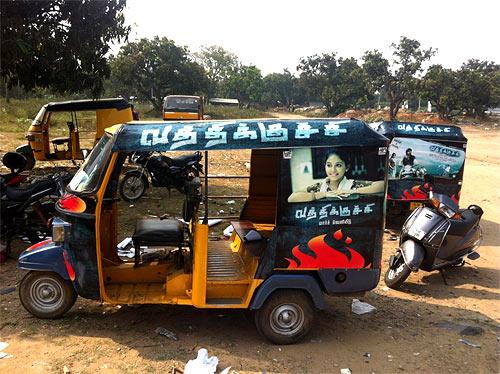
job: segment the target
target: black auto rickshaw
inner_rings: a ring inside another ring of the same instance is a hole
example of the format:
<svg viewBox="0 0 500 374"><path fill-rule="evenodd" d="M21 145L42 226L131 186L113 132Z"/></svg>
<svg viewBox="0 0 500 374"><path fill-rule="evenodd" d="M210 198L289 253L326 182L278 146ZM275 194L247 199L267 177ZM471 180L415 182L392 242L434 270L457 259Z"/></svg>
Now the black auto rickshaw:
<svg viewBox="0 0 500 374"><path fill-rule="evenodd" d="M386 121L369 124L373 129L390 140L389 146L387 208L390 214L407 214L428 199L428 188L422 188L428 181L434 192L450 196L458 205L462 183L467 140L458 126L448 125L427 124L407 122L395 122Z"/></svg>
<svg viewBox="0 0 500 374"><path fill-rule="evenodd" d="M68 186L67 193L57 204L59 218L54 222L52 239L29 248L20 255L18 267L30 271L20 284L20 298L26 309L39 318L58 318L72 307L77 295L113 304L175 304L206 308L250 309L255 312L255 322L260 333L273 342L281 344L293 343L303 337L311 326L315 309L326 308L325 296L362 293L377 286L380 274L386 186L387 140L360 121L350 119L276 120L197 121L169 123L137 122L132 125L118 125L108 129ZM128 261L117 255L117 223L118 179L127 156L133 152L172 151L203 151L206 171L211 151L250 150L251 160L248 194L239 217L232 222L233 232L229 240L211 240L208 218L208 177L202 183L198 177L186 181L182 219L140 218L130 232L134 254ZM159 247L165 248L165 257L146 262L144 251Z"/></svg>

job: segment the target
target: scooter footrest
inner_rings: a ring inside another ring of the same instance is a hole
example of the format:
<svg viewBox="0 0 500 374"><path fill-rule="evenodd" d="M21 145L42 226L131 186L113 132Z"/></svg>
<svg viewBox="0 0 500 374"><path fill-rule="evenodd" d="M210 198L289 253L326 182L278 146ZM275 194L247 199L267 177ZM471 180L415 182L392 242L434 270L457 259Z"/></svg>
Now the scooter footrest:
<svg viewBox="0 0 500 374"><path fill-rule="evenodd" d="M480 258L480 254L477 252L473 252L468 255L467 256L468 259L472 260L476 260Z"/></svg>

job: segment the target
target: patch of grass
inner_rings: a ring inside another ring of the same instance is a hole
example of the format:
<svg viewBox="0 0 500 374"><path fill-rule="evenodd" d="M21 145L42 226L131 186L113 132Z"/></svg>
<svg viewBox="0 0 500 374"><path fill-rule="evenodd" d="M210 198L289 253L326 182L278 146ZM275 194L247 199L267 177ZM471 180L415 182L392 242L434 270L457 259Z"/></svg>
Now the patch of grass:
<svg viewBox="0 0 500 374"><path fill-rule="evenodd" d="M235 107L219 106L207 105L205 108L205 114L208 115L213 119L236 119L259 118L265 118L270 116L267 112L252 108L246 109Z"/></svg>

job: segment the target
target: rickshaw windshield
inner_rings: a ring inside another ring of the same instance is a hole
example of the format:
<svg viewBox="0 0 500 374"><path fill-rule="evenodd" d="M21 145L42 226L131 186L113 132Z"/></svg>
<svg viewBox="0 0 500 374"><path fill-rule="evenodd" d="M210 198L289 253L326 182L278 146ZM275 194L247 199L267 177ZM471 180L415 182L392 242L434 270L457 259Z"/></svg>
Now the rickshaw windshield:
<svg viewBox="0 0 500 374"><path fill-rule="evenodd" d="M164 105L164 111L181 111L198 112L198 100L194 98L166 97Z"/></svg>
<svg viewBox="0 0 500 374"><path fill-rule="evenodd" d="M96 190L103 174L106 170L108 164L107 160L109 159L111 153L112 147L111 135L104 133L103 137L99 141L83 164L68 185L69 189L75 192L92 192Z"/></svg>
<svg viewBox="0 0 500 374"><path fill-rule="evenodd" d="M43 106L39 111L38 113L32 122L32 125L37 125L41 123L45 114L46 110L46 106Z"/></svg>

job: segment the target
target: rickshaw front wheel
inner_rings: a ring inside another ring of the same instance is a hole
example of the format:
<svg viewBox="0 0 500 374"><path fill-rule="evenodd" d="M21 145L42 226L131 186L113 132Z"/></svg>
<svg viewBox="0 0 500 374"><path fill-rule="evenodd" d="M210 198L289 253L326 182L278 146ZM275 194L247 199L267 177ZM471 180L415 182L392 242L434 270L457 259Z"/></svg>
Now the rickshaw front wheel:
<svg viewBox="0 0 500 374"><path fill-rule="evenodd" d="M309 331L312 325L314 318L314 307L309 296L304 292L293 290L277 290L269 297L261 308L255 311L255 324L260 334L275 344L292 344L302 339Z"/></svg>
<svg viewBox="0 0 500 374"><path fill-rule="evenodd" d="M31 271L22 279L19 290L19 294L21 302L24 308L33 315L39 318L50 319L61 317L65 313L73 306L77 297L76 291L70 281L65 280L55 273L51 272L45 272Z"/></svg>

